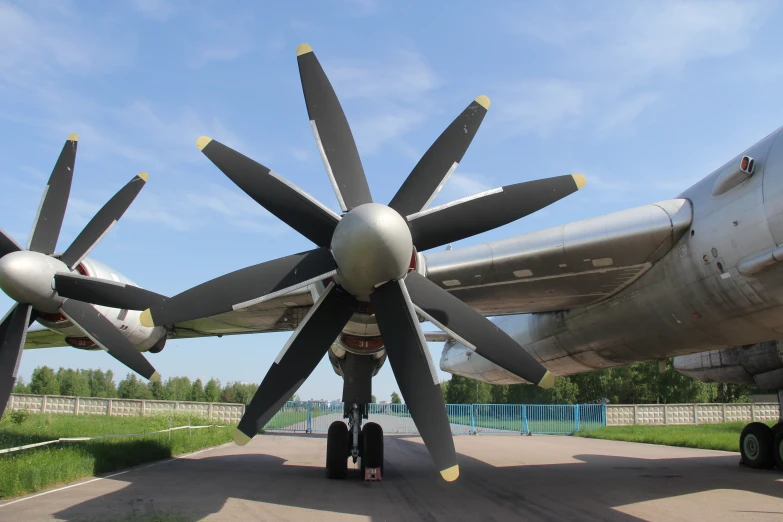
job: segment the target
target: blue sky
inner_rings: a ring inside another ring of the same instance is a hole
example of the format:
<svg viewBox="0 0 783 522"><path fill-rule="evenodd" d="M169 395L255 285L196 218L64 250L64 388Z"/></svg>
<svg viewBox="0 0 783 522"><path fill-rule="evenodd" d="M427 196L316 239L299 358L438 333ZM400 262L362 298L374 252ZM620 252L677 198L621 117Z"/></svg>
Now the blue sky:
<svg viewBox="0 0 783 522"><path fill-rule="evenodd" d="M276 170L335 210L339 209L313 140L299 81L294 49L303 41L311 44L332 81L352 127L375 200L386 203L439 132L478 94L488 94L493 104L469 152L435 203L441 203L495 186L576 172L587 175L586 189L521 221L460 243L465 245L527 232L672 197L783 123L781 8L776 2L723 1L687 2L450 2L447 10L439 3L366 0L282 3L200 1L142 0L123 2L0 2L0 140L0 227L25 242L43 189L66 135L75 131L81 136L71 197L59 247L64 249L103 203L138 171L148 170L151 180L125 217L92 254L146 287L169 296L234 269L311 248L311 244L271 216L236 188L194 147L196 137L207 134ZM175 341L150 359L162 374L259 382L289 334L268 334L218 339ZM19 374L27 379L37 365L110 368L123 377L127 371L107 355L65 348L25 352ZM300 391L301 398L339 398L342 384L324 360ZM374 393L382 400L397 389L388 364L374 380ZM11 300L0 294L0 309L8 309ZM433 358L438 361L441 345L432 344Z"/></svg>

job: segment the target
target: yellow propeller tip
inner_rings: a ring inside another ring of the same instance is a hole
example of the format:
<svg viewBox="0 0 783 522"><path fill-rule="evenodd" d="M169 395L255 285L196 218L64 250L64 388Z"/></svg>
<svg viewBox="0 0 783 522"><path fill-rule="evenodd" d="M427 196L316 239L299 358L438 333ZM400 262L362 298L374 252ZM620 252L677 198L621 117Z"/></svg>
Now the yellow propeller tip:
<svg viewBox="0 0 783 522"><path fill-rule="evenodd" d="M142 325L146 327L153 327L155 326L154 322L152 318L150 309L145 309L140 315L139 320Z"/></svg>
<svg viewBox="0 0 783 522"><path fill-rule="evenodd" d="M490 108L490 99L485 95L479 95L475 100L476 102L482 106L487 110Z"/></svg>
<svg viewBox="0 0 783 522"><path fill-rule="evenodd" d="M551 372L546 371L546 372L540 381L539 380L538 386L544 389L549 389L553 387L555 383L555 376L550 373Z"/></svg>
<svg viewBox="0 0 783 522"><path fill-rule="evenodd" d="M159 373L156 370L149 379L150 382L159 382L161 381L161 377Z"/></svg>
<svg viewBox="0 0 783 522"><path fill-rule="evenodd" d="M297 57L305 54L313 52L313 51L312 47L308 44L307 43L303 43L298 46L296 51Z"/></svg>
<svg viewBox="0 0 783 522"><path fill-rule="evenodd" d="M250 437L238 429L235 432L233 440L236 445L240 446L244 446L252 439Z"/></svg>
<svg viewBox="0 0 783 522"><path fill-rule="evenodd" d="M199 149L200 150L204 151L203 150L212 140L212 138L205 136L201 136L196 140L196 144Z"/></svg>
<svg viewBox="0 0 783 522"><path fill-rule="evenodd" d="M148 173L144 171L141 171L137 176L146 182L148 181L149 177Z"/></svg>
<svg viewBox="0 0 783 522"><path fill-rule="evenodd" d="M456 480L459 476L459 465L455 465L451 467L444 470L440 472L444 480L448 482L452 482Z"/></svg>
<svg viewBox="0 0 783 522"><path fill-rule="evenodd" d="M67 140L70 141L74 142L78 142L78 136L76 133L72 133L68 135Z"/></svg>
<svg viewBox="0 0 783 522"><path fill-rule="evenodd" d="M586 183L586 179L584 175L580 174L572 174L572 176L576 185L578 190L580 190L585 187Z"/></svg>

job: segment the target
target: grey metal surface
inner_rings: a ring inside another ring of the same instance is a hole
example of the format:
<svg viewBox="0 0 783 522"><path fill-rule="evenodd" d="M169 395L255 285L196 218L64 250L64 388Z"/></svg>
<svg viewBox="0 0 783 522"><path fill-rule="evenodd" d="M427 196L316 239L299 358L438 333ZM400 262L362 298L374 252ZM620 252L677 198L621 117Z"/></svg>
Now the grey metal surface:
<svg viewBox="0 0 783 522"><path fill-rule="evenodd" d="M628 235L623 237L624 220L616 223L616 233L608 235L608 242L621 250L605 257L645 255L651 267L619 289L608 289L613 295L585 306L557 303L563 310L544 313L513 315L498 318L494 321L555 374L564 375L635 362L777 340L783 331L783 268L777 263L746 276L737 269L746 260L777 248L783 240L783 142L776 131L727 163L734 164L745 154L756 159L754 174L744 182L715 197L712 193L719 169L683 193L677 200L687 200L676 213L671 203L659 206L672 218L670 235L663 229L644 240L643 228L628 227ZM428 276L439 282L479 275L476 279L485 284L495 279L508 282L488 259L505 259L495 251L497 242L473 248L477 255L468 256L467 248L427 255ZM527 244L516 242L516 253L525 252L530 258L530 272L555 268L564 255L555 229L529 235ZM489 288L461 291L456 285L448 289L476 307L493 305ZM585 234L586 259L594 259L600 251L591 250L596 244ZM453 265L474 268L449 272L447 260L460 255L462 261ZM693 213L690 228L682 212L690 207ZM659 248L653 248L655 236L665 239ZM602 218L609 224L622 212ZM527 268L517 265L506 270L523 270ZM659 220L652 218L650 234ZM524 300L524 292L520 290L519 299ZM544 308L531 306L538 313ZM461 369L469 373L470 365Z"/></svg>
<svg viewBox="0 0 783 522"><path fill-rule="evenodd" d="M51 256L28 250L23 250L10 253L0 258L0 289L17 302L33 305L36 309L44 312L53 313L57 312L63 299L58 296L53 288L54 275L58 272L70 272L65 264Z"/></svg>
<svg viewBox="0 0 783 522"><path fill-rule="evenodd" d="M588 305L606 299L638 278L668 251L689 227L691 211L689 202L683 198L644 206L506 239L469 247L425 254L426 277L485 314L502 314L565 309Z"/></svg>
<svg viewBox="0 0 783 522"><path fill-rule="evenodd" d="M347 290L359 298L366 301L377 285L402 277L408 269L413 251L411 233L403 217L390 207L376 203L368 203L357 207L343 217L337 225L331 243L332 252L338 268L338 282Z"/></svg>
<svg viewBox="0 0 783 522"><path fill-rule="evenodd" d="M778 388L783 388L783 349L777 341L758 344L746 347L741 346L680 356L674 359L674 366L679 372L703 382L713 382L751 384L758 384L761 389Z"/></svg>

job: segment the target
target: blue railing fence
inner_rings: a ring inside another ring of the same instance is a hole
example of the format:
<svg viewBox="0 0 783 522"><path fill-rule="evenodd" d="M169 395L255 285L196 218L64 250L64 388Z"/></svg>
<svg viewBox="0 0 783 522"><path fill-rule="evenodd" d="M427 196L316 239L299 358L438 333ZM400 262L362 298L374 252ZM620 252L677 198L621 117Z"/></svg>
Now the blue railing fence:
<svg viewBox="0 0 783 522"><path fill-rule="evenodd" d="M575 432L606 426L606 406L602 404L536 405L462 404L447 404L447 411L453 434L571 434ZM265 430L314 433L326 433L330 424L337 420L343 420L344 407L343 402L290 401L266 425ZM405 404L386 404L376 403L369 405L368 420L379 423L387 434L419 434Z"/></svg>

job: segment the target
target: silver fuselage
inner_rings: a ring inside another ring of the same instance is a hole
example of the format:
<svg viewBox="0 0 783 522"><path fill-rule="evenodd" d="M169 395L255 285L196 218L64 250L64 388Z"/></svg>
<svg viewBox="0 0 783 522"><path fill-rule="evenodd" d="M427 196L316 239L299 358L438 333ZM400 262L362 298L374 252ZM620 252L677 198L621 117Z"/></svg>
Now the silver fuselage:
<svg viewBox="0 0 783 522"><path fill-rule="evenodd" d="M622 276L601 286L611 295L587 294L585 305L558 309L557 296L549 307L539 301L536 308L553 311L534 313L514 313L528 309L532 287L509 285L506 291L452 288L456 295L487 315L499 315L493 320L556 375L566 375L625 364L741 345L750 345L783 337L783 264L776 261L783 251L775 251L783 242L783 139L780 128L677 197L690 203L690 227L682 214L670 209L671 225L670 243L637 262ZM426 255L427 276L439 282L452 273L477 271L484 265L501 263L514 255L497 256L513 239ZM447 343L440 366L445 370L498 383L524 382L495 367L456 343ZM646 248L652 252L656 236L639 237L633 233L634 222L629 213L606 216L600 228L621 236L625 226L630 239L625 246L627 256ZM740 183L726 183L727 171L735 167L746 154L756 161L752 175ZM534 260L535 249L528 246L526 255ZM570 241L564 232L559 247ZM575 236L573 248L577 248L580 238ZM615 256L623 255L615 245Z"/></svg>

